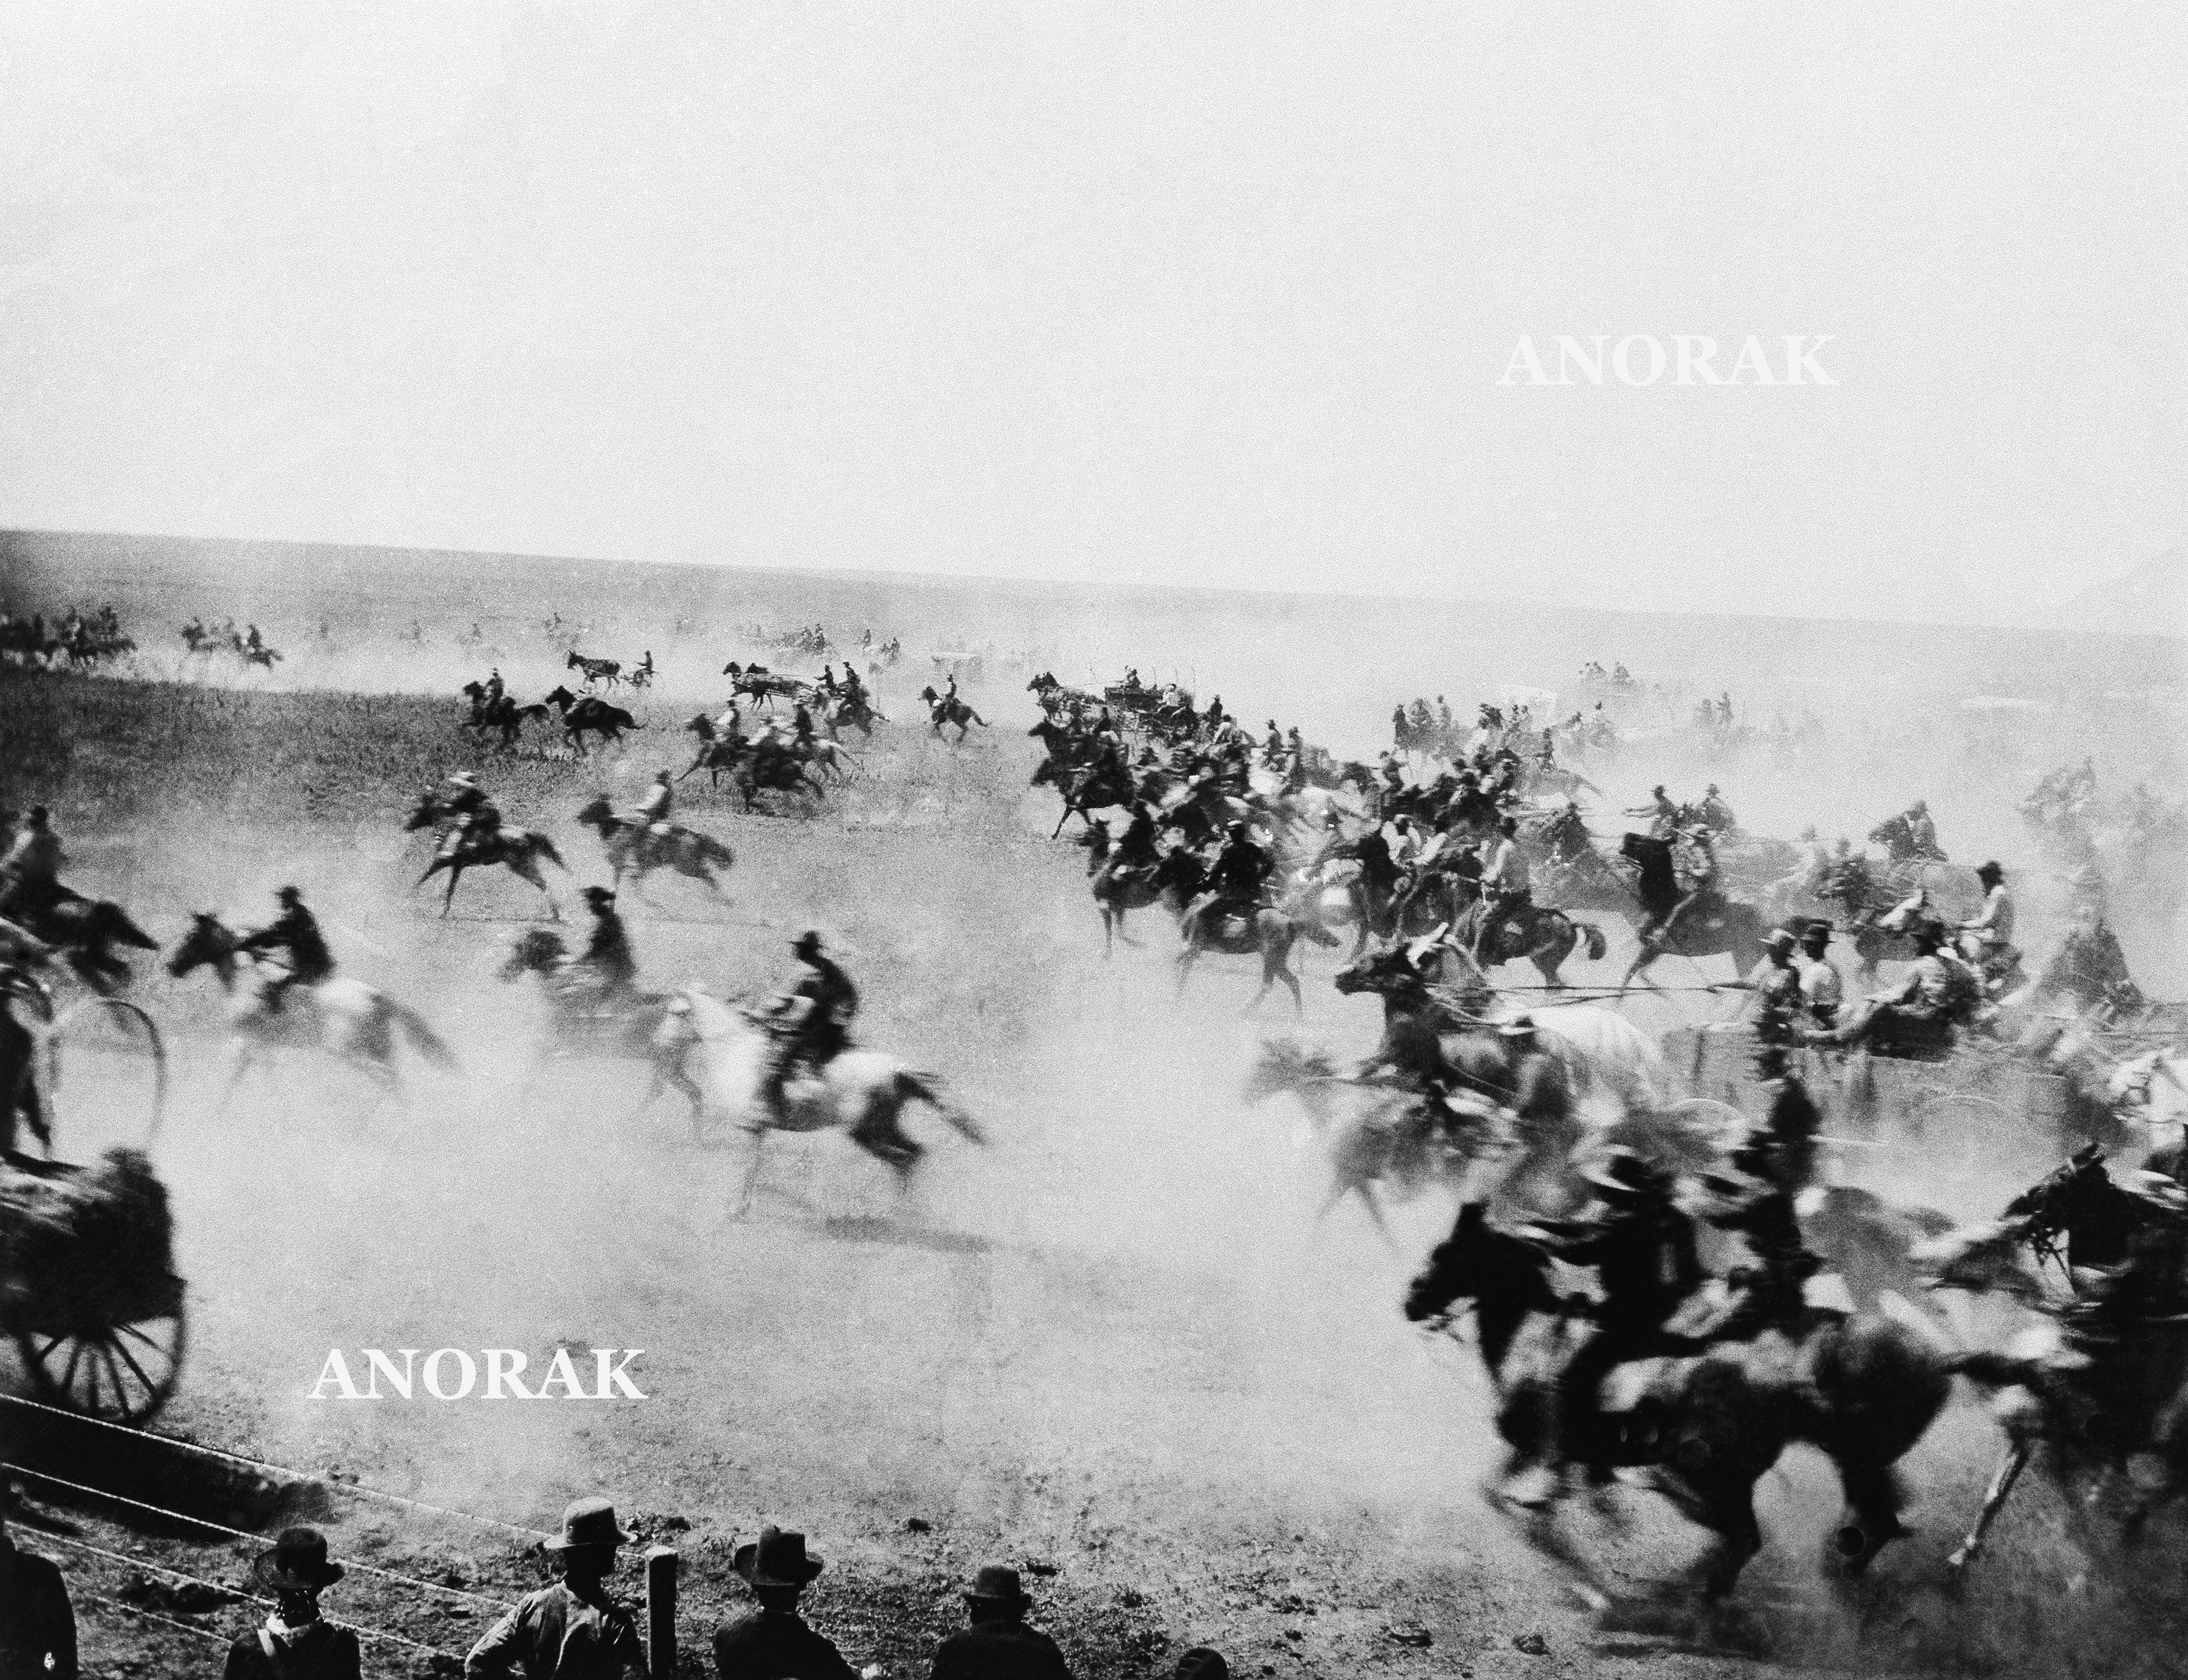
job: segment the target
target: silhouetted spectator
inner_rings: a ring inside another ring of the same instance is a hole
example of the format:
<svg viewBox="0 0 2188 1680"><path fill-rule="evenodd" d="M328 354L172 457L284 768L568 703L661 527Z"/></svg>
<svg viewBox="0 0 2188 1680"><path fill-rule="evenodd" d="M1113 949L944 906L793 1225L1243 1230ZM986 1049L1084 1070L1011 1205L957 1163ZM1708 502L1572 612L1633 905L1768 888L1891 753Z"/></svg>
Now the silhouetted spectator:
<svg viewBox="0 0 2188 1680"><path fill-rule="evenodd" d="M471 1650L464 1665L465 1677L502 1677L521 1672L525 1680L623 1680L627 1672L646 1677L649 1664L631 1613L610 1598L604 1582L616 1566L617 1548L634 1538L619 1529L612 1504L602 1498L577 1499L565 1511L561 1537L546 1544L561 1555L562 1581L527 1596Z"/></svg>
<svg viewBox="0 0 2188 1680"><path fill-rule="evenodd" d="M59 1570L51 1560L17 1550L3 1521L15 1509L14 1487L0 1480L0 1680L14 1680L14 1677L78 1680L76 1635L72 1610Z"/></svg>
<svg viewBox="0 0 2188 1680"><path fill-rule="evenodd" d="M1024 1617L1032 1600L1023 1592L1017 1570L992 1564L979 1568L973 1586L963 1593L971 1626L945 1638L937 1649L931 1672L932 1680L1070 1680L1069 1669L1056 1643L1046 1633L1024 1625Z"/></svg>
<svg viewBox="0 0 2188 1680"><path fill-rule="evenodd" d="M723 1625L713 1636L713 1653L720 1680L857 1680L856 1673L829 1640L807 1625L796 1610L801 1591L826 1568L823 1559L806 1553L803 1534L764 1527L757 1543L737 1548L732 1564L758 1598L760 1609Z"/></svg>
<svg viewBox="0 0 2188 1680"><path fill-rule="evenodd" d="M254 1587L276 1594L276 1607L260 1627L237 1638L229 1650L224 1672L225 1680L361 1680L360 1643L355 1632L323 1618L318 1600L323 1590L345 1576L344 1566L330 1559L325 1537L308 1527L283 1530L274 1548L255 1559L251 1571Z"/></svg>
<svg viewBox="0 0 2188 1680"><path fill-rule="evenodd" d="M1230 1672L1226 1659L1218 1652L1208 1647L1193 1647L1181 1655L1175 1672L1175 1680L1230 1680Z"/></svg>

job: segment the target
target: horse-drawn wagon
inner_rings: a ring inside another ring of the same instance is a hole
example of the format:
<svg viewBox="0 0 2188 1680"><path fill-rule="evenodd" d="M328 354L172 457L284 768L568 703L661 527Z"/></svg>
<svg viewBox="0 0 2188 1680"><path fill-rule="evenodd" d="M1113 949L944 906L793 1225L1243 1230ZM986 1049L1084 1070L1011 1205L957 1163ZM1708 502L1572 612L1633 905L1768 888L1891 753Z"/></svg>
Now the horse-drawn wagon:
<svg viewBox="0 0 2188 1680"><path fill-rule="evenodd" d="M0 1167L0 1331L14 1340L34 1397L43 1402L110 1423L141 1426L156 1413L171 1395L180 1368L185 1338L184 1283L174 1272L167 1195L141 1152L117 1147L89 1167L56 1162Z"/></svg>
<svg viewBox="0 0 2188 1680"><path fill-rule="evenodd" d="M2102 1116L2078 1101L2070 1081L2008 1044L1963 1037L1947 1049L1919 1057L1807 1047L1790 1052L1789 1067L1803 1082L1821 1113L1826 1136L1861 1152L1912 1155L1949 1175L1980 1175L2004 1158L2067 1150L2099 1138L2112 1145ZM1695 1097L1728 1104L1751 1118L1764 1113L1769 1101L1757 1071L1754 1029L1743 1022L1673 1029L1662 1040L1666 1064Z"/></svg>

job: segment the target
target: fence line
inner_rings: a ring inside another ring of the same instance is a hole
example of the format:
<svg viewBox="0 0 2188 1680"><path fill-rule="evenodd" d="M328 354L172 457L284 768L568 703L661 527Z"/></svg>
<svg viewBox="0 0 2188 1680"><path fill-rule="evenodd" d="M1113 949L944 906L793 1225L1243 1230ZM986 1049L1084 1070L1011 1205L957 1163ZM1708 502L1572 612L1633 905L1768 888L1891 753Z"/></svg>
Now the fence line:
<svg viewBox="0 0 2188 1680"><path fill-rule="evenodd" d="M352 1483L347 1483L285 1466L88 1416L14 1395L0 1393L0 1401L42 1412L82 1424L91 1424L114 1430L138 1440L156 1442L179 1450L356 1495L439 1515L450 1516L535 1540L553 1537L547 1532Z"/></svg>
<svg viewBox="0 0 2188 1680"><path fill-rule="evenodd" d="M200 1527L262 1548L265 1543L263 1537L210 1520L75 1482L10 1463L0 1463L1 1469L93 1497ZM345 1560L354 1570L419 1589L489 1606L498 1611L507 1609L507 1602L407 1576L352 1559Z"/></svg>

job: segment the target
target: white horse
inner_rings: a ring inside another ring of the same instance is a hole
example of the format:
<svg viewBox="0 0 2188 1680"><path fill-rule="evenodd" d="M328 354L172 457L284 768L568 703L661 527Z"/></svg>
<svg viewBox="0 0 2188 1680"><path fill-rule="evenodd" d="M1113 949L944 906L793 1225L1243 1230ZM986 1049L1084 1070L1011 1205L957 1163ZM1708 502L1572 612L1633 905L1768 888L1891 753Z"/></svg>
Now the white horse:
<svg viewBox="0 0 2188 1680"><path fill-rule="evenodd" d="M245 960L237 935L213 915L200 913L168 962L169 972L179 978L201 965L211 965L230 998L228 1076L219 1098L223 1104L232 1097L245 1074L268 1051L287 1048L326 1052L369 1074L386 1094L403 1098L397 1051L403 1040L431 1066L450 1072L457 1067L453 1053L420 1015L361 981L338 976L289 989L279 1009L268 1009L266 988L238 983Z"/></svg>
<svg viewBox="0 0 2188 1680"><path fill-rule="evenodd" d="M748 1210L756 1187L768 1131L811 1132L844 1127L853 1142L893 1169L902 1186L926 1150L901 1129L902 1111L915 1100L933 1106L949 1125L975 1144L986 1142L973 1119L947 1095L939 1079L879 1051L853 1048L835 1056L817 1071L806 1070L786 1083L780 1110L764 1096L773 1044L769 1029L743 1009L694 988L676 994L656 1040L659 1049L686 1049L685 1069L699 1090L699 1122L713 1119L751 1134L751 1158L736 1211Z"/></svg>

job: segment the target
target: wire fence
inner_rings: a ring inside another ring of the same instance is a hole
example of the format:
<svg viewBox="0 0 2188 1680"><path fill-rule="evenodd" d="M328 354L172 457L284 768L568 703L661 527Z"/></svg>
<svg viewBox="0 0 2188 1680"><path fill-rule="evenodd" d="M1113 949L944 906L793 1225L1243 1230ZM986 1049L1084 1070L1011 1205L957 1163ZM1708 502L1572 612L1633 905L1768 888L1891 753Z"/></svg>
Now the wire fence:
<svg viewBox="0 0 2188 1680"><path fill-rule="evenodd" d="M462 1521L533 1542L552 1538L549 1532L353 1482L319 1475L277 1463L111 1423L19 1396L0 1394L0 1402L116 1432L141 1443L418 1513ZM260 1548L265 1537L172 1508L74 1480L13 1461L0 1461L0 1473ZM209 1591L236 1604L272 1608L274 1601L240 1587L76 1537L39 1531L39 1540L101 1562ZM509 1609L509 1601L349 1558L337 1559L357 1574L499 1615ZM77 1601L223 1646L231 1643L230 1634L95 1590L74 1593ZM365 1623L346 1620L341 1623L364 1639L426 1655L460 1660L461 1654ZM85 1666L80 1671L91 1680L103 1680L98 1671Z"/></svg>

